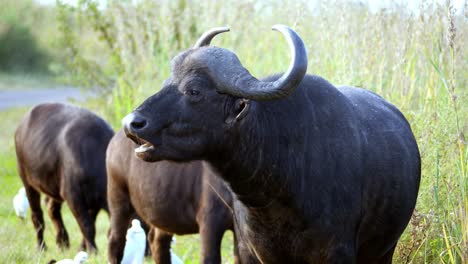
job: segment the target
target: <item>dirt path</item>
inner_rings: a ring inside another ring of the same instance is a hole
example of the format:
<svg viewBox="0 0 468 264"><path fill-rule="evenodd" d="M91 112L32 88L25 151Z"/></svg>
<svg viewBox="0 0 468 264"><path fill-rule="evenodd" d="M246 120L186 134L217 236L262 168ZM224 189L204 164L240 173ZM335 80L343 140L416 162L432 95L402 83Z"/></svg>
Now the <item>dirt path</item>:
<svg viewBox="0 0 468 264"><path fill-rule="evenodd" d="M30 106L35 105L40 103L51 102L66 102L70 99L72 99L80 101L85 99L85 95L81 93L79 89L69 87L65 88L44 89L36 90L0 91L0 111L5 110L9 108L23 106Z"/></svg>

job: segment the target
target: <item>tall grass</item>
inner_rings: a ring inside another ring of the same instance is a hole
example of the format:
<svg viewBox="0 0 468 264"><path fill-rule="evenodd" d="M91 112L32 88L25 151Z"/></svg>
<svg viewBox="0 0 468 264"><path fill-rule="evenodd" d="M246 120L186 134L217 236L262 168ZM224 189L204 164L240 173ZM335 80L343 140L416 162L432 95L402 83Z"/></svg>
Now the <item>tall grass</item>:
<svg viewBox="0 0 468 264"><path fill-rule="evenodd" d="M135 4L111 0L106 9L99 9L93 1L81 0L76 8L60 3L58 20L62 34L61 43L69 54L67 64L70 79L92 88L104 95L89 106L102 114L118 128L122 117L148 96L158 91L162 82L169 74L170 58L182 50L190 47L204 30L214 26L229 25L232 31L214 39L215 44L235 51L244 65L257 77L286 70L289 59L288 50L278 34L269 32L270 25L281 23L290 25L301 35L307 45L309 60L309 73L321 75L333 83L360 86L378 93L401 109L411 124L418 141L422 158L422 179L416 211L398 246L394 259L396 263L468 263L468 151L465 136L468 129L467 50L467 9L456 12L450 0L443 4L424 2L415 13L398 4L376 12L370 12L365 4L346 1L326 1L313 5L303 1L233 1L143 0Z"/></svg>

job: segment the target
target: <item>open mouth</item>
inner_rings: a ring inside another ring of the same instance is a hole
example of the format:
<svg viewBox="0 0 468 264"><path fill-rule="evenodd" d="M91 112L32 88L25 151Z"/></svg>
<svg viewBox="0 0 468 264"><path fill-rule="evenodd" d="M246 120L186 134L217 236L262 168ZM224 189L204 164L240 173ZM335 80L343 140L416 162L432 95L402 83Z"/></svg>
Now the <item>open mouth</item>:
<svg viewBox="0 0 468 264"><path fill-rule="evenodd" d="M135 135L132 139L139 146L134 150L137 155L153 151L155 149L154 145L147 141L143 139L136 136Z"/></svg>
<svg viewBox="0 0 468 264"><path fill-rule="evenodd" d="M126 135L139 146L134 150L136 154L140 154L149 152L154 150L155 149L154 145L147 141L133 134L129 135Z"/></svg>

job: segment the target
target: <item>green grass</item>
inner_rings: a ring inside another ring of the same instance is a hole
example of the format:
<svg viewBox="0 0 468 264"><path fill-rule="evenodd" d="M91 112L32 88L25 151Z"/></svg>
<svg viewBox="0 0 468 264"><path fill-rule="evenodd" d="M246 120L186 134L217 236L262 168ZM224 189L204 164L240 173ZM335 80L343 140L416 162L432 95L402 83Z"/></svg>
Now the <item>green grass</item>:
<svg viewBox="0 0 468 264"><path fill-rule="evenodd" d="M48 250L43 252L37 251L35 232L30 216L30 210L26 220L22 221L15 215L12 204L12 199L22 184L17 172L13 138L14 132L23 115L27 112L29 108L18 108L0 112L0 117L2 121L0 132L0 235L0 263L46 263L52 259L72 258L78 251L82 237L78 225L65 203L62 209L63 219L71 240L71 247L67 250L60 250L55 243L55 229L47 214L46 204L42 205L46 227L44 234ZM198 263L200 249L198 235L188 235L186 236L177 236L173 251L187 263ZM109 217L103 210L98 216L96 225L97 229L96 242L99 250L97 254L90 256L89 263L107 263L107 232L109 225ZM222 246L223 263L233 263L232 232L226 232ZM153 263L151 258L147 258L144 263Z"/></svg>
<svg viewBox="0 0 468 264"><path fill-rule="evenodd" d="M306 0L284 5L281 1L267 0L258 3L233 1L201 1L195 6L184 0L162 2L145 0L136 6L113 0L107 10L99 10L88 0L80 1L81 9L59 9L60 42L63 46L68 77L76 83L92 87L98 85L101 96L84 104L119 128L121 118L148 96L158 91L169 72L169 59L182 50L191 47L201 32L213 26L230 25L232 31L215 38L212 43L235 51L244 65L254 76L262 76L285 70L289 59L287 46L278 34L268 30L271 25L281 23L293 26L302 37L308 50L309 64L308 72L322 76L333 83L360 86L376 92L397 106L409 120L419 145L422 159L422 178L416 210L398 245L394 258L394 263L468 263L468 150L467 145L468 121L468 39L466 18L455 14L449 3L441 5L427 1L420 7L419 14L410 14L399 6L375 13L367 12L363 6L350 4L350 1L334 1L306 11ZM0 252L0 262L34 263L58 256L73 256L77 249L79 238L72 241L72 250L61 253L54 245L52 226L47 222L46 237L50 250L40 256L35 250L35 240L30 219L23 224L15 218L10 206L12 197L21 184L16 173L12 139L13 130L25 109L16 109L0 113L2 120L0 135L0 197L1 201ZM189 263L198 263L199 242L197 236L177 237L175 252ZM104 235L108 224L107 215L100 215L99 222L98 245L102 251L90 262L105 263L106 240ZM63 208L69 233L79 237L78 228L68 211ZM228 237L223 246L223 256L232 256L232 238Z"/></svg>

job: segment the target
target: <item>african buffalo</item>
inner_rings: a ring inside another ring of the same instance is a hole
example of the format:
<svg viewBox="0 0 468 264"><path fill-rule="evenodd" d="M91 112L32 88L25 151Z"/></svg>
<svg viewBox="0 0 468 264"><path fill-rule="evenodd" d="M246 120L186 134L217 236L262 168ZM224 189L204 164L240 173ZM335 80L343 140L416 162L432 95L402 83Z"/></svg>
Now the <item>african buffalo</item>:
<svg viewBox="0 0 468 264"><path fill-rule="evenodd" d="M40 192L45 193L48 212L57 230L56 241L60 247L69 247L69 238L63 222L60 210L62 202L66 201L77 221L84 237L81 244L81 248L91 252L96 251L95 236L95 219L101 208L107 211L106 191L107 183L105 165L105 155L107 146L114 133L111 127L102 119L90 111L74 106L55 103L48 103L36 106L26 114L15 132L15 142L18 167L18 171L26 191L27 196L30 203L32 221L36 230L39 247L45 247L43 236L45 226L40 201Z"/></svg>
<svg viewBox="0 0 468 264"><path fill-rule="evenodd" d="M243 67L235 54L229 50L208 46L214 36L229 29L217 28L204 34L194 47L176 56L172 62L172 74L164 83L161 91L150 97L123 120L127 136L140 145L135 151L137 156L146 161L172 160L176 161L205 160L214 167L228 184L235 195L234 204L235 224L239 242L241 262L249 263L391 263L397 241L408 223L416 203L420 179L420 157L418 147L408 122L396 107L370 91L348 86L335 86L319 76L306 75L307 59L305 47L300 37L288 27L280 25L273 27L284 35L292 51L291 63L286 73L257 80Z"/></svg>
<svg viewBox="0 0 468 264"><path fill-rule="evenodd" d="M220 178L215 175L205 163L198 161L185 164L178 164L165 161L154 163L148 163L136 158L132 151L138 146L126 137L123 131L119 131L112 139L108 148L106 161L108 177L108 200L111 218L108 252L110 263L120 263L123 253L126 231L135 212L143 220L152 226L148 239L151 244L151 249L155 263L170 263L170 246L173 234L179 235L200 233L201 245L201 263L221 263L220 247L223 235L226 230L233 230L232 203L231 194Z"/></svg>

